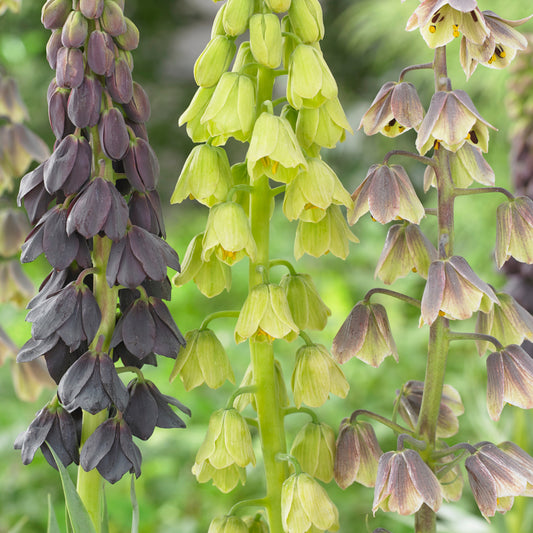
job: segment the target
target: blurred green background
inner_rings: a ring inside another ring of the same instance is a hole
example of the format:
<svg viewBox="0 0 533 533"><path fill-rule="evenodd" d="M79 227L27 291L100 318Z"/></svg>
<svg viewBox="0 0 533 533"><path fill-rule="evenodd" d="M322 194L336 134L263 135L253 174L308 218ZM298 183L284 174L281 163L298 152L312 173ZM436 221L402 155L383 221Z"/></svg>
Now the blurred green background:
<svg viewBox="0 0 533 533"><path fill-rule="evenodd" d="M196 90L192 74L194 61L208 41L211 21L220 5L208 0L126 0L126 13L138 26L142 37L139 49L134 52L134 79L145 87L152 102L152 118L148 125L151 142L162 164L160 185L169 241L183 258L189 240L204 227L208 210L189 201L179 206L169 206L169 199L182 165L192 145L185 132L177 127L177 119ZM206 531L212 517L226 513L234 502L262 494L262 464L249 473L247 484L224 496L209 485L199 485L190 471L196 452L204 436L210 414L224 405L234 386L227 384L215 392L204 387L186 393L178 380L170 384L167 379L173 362L166 360L147 372L163 392L176 396L191 408L193 415L186 431L157 430L151 440L139 444L143 454L143 473L137 484L142 533L193 533ZM432 56L418 32L405 33L405 23L418 3L411 0L401 4L396 0L323 0L326 29L323 52L338 82L342 102L354 131L381 84L396 79L402 67L431 60ZM39 454L30 466L24 467L12 444L51 394L46 390L35 404L22 404L14 394L8 363L0 371L0 533L18 530L31 533L45 532L47 494L51 494L57 514L63 512L59 478ZM319 417L337 430L339 423L355 409L365 408L390 416L396 389L410 379L423 380L428 328L418 328L418 313L399 302L376 298L387 305L400 356L399 365L389 358L376 370L354 359L343 367L352 388L346 400L333 397L318 411ZM23 0L21 14L6 13L0 20L0 61L6 74L16 77L31 117L31 127L51 145L53 140L47 120L46 91L52 75L44 55L49 32L40 25L41 2ZM366 216L353 229L362 242L354 246L346 262L329 256L318 259L303 257L297 264L297 270L312 274L320 293L333 312L326 330L311 337L328 346L353 305L372 287L381 285L372 276L387 230ZM485 364L477 355L473 343L453 343L446 380L461 393L465 406L460 433L449 442L506 441L518 425L531 426L531 416L507 406L498 424L490 421L485 404L486 377ZM505 111L509 72L479 68L467 84L458 62L459 40L449 46L449 68L454 88L467 89L482 115L499 129L491 134L490 151L486 158L496 172L496 185L509 186L509 120ZM499 289L506 283L492 261L495 233L495 209L501 200L497 195L462 198L457 201L456 253L465 256L479 275ZM358 131L335 150L322 152L350 192L360 183L370 165L380 161L386 151L397 148L413 149L413 131L395 140L378 137L367 138ZM508 517L497 516L490 525L481 517L466 486L461 504L444 504L439 515L439 532L533 531L532 504L520 497ZM355 485L342 492L333 482L326 488L340 510L341 532L362 532L384 526L394 533L412 531L412 519L378 512L374 519L370 512L374 491ZM192 284L174 291L171 310L182 332L198 327L204 316L216 310L239 307L245 297L247 265L235 266L232 292L208 301ZM107 488L111 533L130 530L129 478ZM287 222L278 208L273 219L272 257L291 259L295 224ZM231 320L216 321L213 327L227 348L239 382L249 361L246 346L234 346ZM0 308L0 323L20 346L29 338L29 325L24 322L25 311L6 306ZM528 15L526 3L501 0L479 0L480 9L491 9L509 19ZM433 81L429 70L408 74L408 80L416 84L424 104L429 104ZM422 193L423 167L402 160L427 208L435 205L434 193ZM276 343L288 385L298 343ZM393 288L419 298L424 286L414 274L394 284ZM25 268L37 286L49 270L43 259ZM287 421L288 443L306 420L304 416L291 416ZM396 445L389 432L376 427L384 451ZM422 222L423 230L435 237L434 219ZM242 157L242 149L231 144L233 163ZM469 320L459 328L472 331L475 323ZM532 22L523 27L531 32Z"/></svg>

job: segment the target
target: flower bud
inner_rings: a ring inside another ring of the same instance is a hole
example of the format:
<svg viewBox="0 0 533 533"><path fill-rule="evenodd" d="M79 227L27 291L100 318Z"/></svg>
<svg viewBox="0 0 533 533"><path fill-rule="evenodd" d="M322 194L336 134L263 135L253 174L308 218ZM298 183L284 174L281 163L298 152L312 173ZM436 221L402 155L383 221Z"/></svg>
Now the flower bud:
<svg viewBox="0 0 533 533"><path fill-rule="evenodd" d="M201 257L202 251L202 243L204 234L198 234L190 243L186 251L182 264L181 272L175 275L172 280L173 284L180 287L192 279L199 289L206 297L211 298L219 294L225 289L229 291L231 287L231 270L230 266L219 260L215 253L211 257L207 262L202 261Z"/></svg>
<svg viewBox="0 0 533 533"><path fill-rule="evenodd" d="M326 325L328 317L331 316L331 311L323 301L317 291L311 276L307 274L288 274L281 279L280 286L285 290L290 310L294 321L301 330L311 329L314 330L322 330Z"/></svg>
<svg viewBox="0 0 533 533"><path fill-rule="evenodd" d="M217 84L223 73L227 71L236 52L236 46L233 40L225 36L217 36L209 42L197 60L194 67L194 75L196 83L201 87L211 87Z"/></svg>
<svg viewBox="0 0 533 533"><path fill-rule="evenodd" d="M343 398L348 394L349 385L342 371L338 365L332 358L325 346L318 344L300 346L296 354L296 361L291 381L295 405L299 408L303 402L312 407L318 407L324 404L331 393Z"/></svg>
<svg viewBox="0 0 533 533"><path fill-rule="evenodd" d="M262 518L260 514L259 514L254 517L245 517L244 520L248 528L248 533L269 533L268 524Z"/></svg>
<svg viewBox="0 0 533 533"><path fill-rule="evenodd" d="M275 69L280 65L282 56L282 40L281 27L279 19L275 14L255 14L250 19L250 45L253 56L257 62L271 69Z"/></svg>
<svg viewBox="0 0 533 533"><path fill-rule="evenodd" d="M375 487L379 459L383 453L377 440L373 427L369 423L357 421L352 423L346 418L341 423L337 440L334 469L335 482L344 490L355 481L367 487Z"/></svg>
<svg viewBox="0 0 533 533"><path fill-rule="evenodd" d="M247 254L253 261L257 250L256 244L253 238L248 218L240 205L234 202L224 202L216 205L210 210L203 242L202 261L208 261L214 252L219 259L229 265L236 263Z"/></svg>
<svg viewBox="0 0 533 533"><path fill-rule="evenodd" d="M122 113L117 108L113 107L102 113L98 125L98 129L101 146L106 156L114 160L121 160L129 147L129 136Z"/></svg>
<svg viewBox="0 0 533 533"><path fill-rule="evenodd" d="M285 12L289 9L291 4L291 0L265 0L265 2L270 9L276 13L280 13Z"/></svg>
<svg viewBox="0 0 533 533"><path fill-rule="evenodd" d="M133 81L133 96L130 102L123 104L122 107L124 109L127 118L137 123L144 123L149 120L151 111L149 99L145 91L139 83Z"/></svg>
<svg viewBox="0 0 533 533"><path fill-rule="evenodd" d="M297 260L301 258L305 252L314 257L319 257L331 252L335 256L345 259L349 252L349 242L359 242L358 238L351 232L342 214L339 206L332 204L327 208L325 216L319 221L315 223L300 220L297 228L294 247L294 255Z"/></svg>
<svg viewBox="0 0 533 533"><path fill-rule="evenodd" d="M95 74L109 76L113 73L115 66L114 60L113 41L110 35L103 31L95 30L90 34L87 52L87 57L88 65Z"/></svg>
<svg viewBox="0 0 533 533"><path fill-rule="evenodd" d="M344 363L354 356L374 367L378 367L387 356L392 355L398 362L398 355L395 343L392 336L388 319L385 308L380 304L372 304L364 301L356 304L343 324L334 339L332 349L332 353L340 363Z"/></svg>
<svg viewBox="0 0 533 533"><path fill-rule="evenodd" d="M77 48L71 48L61 47L57 54L57 62L56 79L58 87L71 88L78 87L83 82L84 76L84 69L83 54L81 50Z"/></svg>
<svg viewBox="0 0 533 533"><path fill-rule="evenodd" d="M233 516L226 516L222 517L219 517L212 520L208 529L208 533L248 533L248 528L244 521L237 517Z"/></svg>
<svg viewBox="0 0 533 533"><path fill-rule="evenodd" d="M292 107L299 110L303 107L315 108L321 106L324 102L337 96L338 90L336 82L320 51L309 45L301 44L296 47L289 60L289 67L287 87L287 98Z"/></svg>
<svg viewBox="0 0 533 533"><path fill-rule="evenodd" d="M80 0L80 4L79 7L81 12L86 18L91 19L96 19L101 17L103 12L104 6L104 0Z"/></svg>
<svg viewBox="0 0 533 533"><path fill-rule="evenodd" d="M233 180L228 158L224 149L206 144L193 147L184 165L171 199L171 204L180 203L186 198L194 199L209 207L225 200L229 190L233 185Z"/></svg>
<svg viewBox="0 0 533 533"><path fill-rule="evenodd" d="M149 143L142 138L136 137L130 144L123 158L124 171L126 176L132 187L141 192L155 190L159 176L160 168L159 163L155 154Z"/></svg>
<svg viewBox="0 0 533 533"><path fill-rule="evenodd" d="M100 82L91 76L85 76L84 80L80 86L71 90L68 100L67 110L69 118L75 126L81 128L92 127L96 125L100 117L100 113L102 94L102 86Z"/></svg>
<svg viewBox="0 0 533 533"><path fill-rule="evenodd" d="M84 44L88 34L88 23L86 18L78 11L71 11L63 27L61 37L62 45L68 48L79 48Z"/></svg>
<svg viewBox="0 0 533 533"><path fill-rule="evenodd" d="M114 62L114 70L112 74L106 78L106 87L113 100L118 103L123 104L130 102L133 96L133 83L131 69L125 57L119 56Z"/></svg>
<svg viewBox="0 0 533 533"><path fill-rule="evenodd" d="M41 22L46 29L52 29L61 28L65 22L72 7L72 2L69 0L47 0L42 9L41 14Z"/></svg>
<svg viewBox="0 0 533 533"><path fill-rule="evenodd" d="M274 339L284 339L290 342L297 337L299 330L292 319L284 290L278 285L263 283L252 288L241 309L235 329L235 339L238 344L251 337L260 342L268 342L272 343Z"/></svg>
<svg viewBox="0 0 533 533"><path fill-rule="evenodd" d="M169 379L173 381L178 374L182 380L187 391L199 386L205 382L209 388L215 389L221 386L226 380L235 383L235 379L230 362L223 346L213 331L209 329L189 331L185 336L186 346L180 348Z"/></svg>
<svg viewBox="0 0 533 533"><path fill-rule="evenodd" d="M199 87L187 109L183 113L180 117L178 123L181 127L185 122L187 125L187 133L193 142L198 143L207 141L210 136L206 124L200 122L205 111L214 92L215 86L207 88Z"/></svg>
<svg viewBox="0 0 533 533"><path fill-rule="evenodd" d="M223 27L226 34L230 36L235 37L245 32L248 26L248 21L254 10L254 0L228 0L225 6L222 18Z"/></svg>
<svg viewBox="0 0 533 533"><path fill-rule="evenodd" d="M322 9L318 0L292 0L289 10L289 17L294 33L305 43L311 43L319 41L324 37L324 29Z"/></svg>
<svg viewBox="0 0 533 533"><path fill-rule="evenodd" d="M55 29L51 34L47 42L46 49L46 54L47 60L52 70L56 70L57 64L57 54L59 50L62 46L62 29Z"/></svg>
<svg viewBox="0 0 533 533"><path fill-rule="evenodd" d="M307 473L301 473L292 475L283 482L281 498L282 516L282 523L285 531L292 533L305 533L309 531L337 531L339 527L338 511L322 486Z"/></svg>
<svg viewBox="0 0 533 533"><path fill-rule="evenodd" d="M333 479L333 468L335 452L335 437L333 429L326 424L313 422L309 422L297 434L293 442L290 452L298 461L303 470L312 476L328 484Z"/></svg>
<svg viewBox="0 0 533 533"><path fill-rule="evenodd" d="M246 67L246 72L250 78L254 78L257 73L258 67L257 63L251 51L250 42L248 41L243 41L240 45L237 51L232 68L232 72L241 73L242 68Z"/></svg>
<svg viewBox="0 0 533 533"><path fill-rule="evenodd" d="M7 258L17 255L26 237L30 230L26 216L22 211L11 208L5 208L0 211L0 257Z"/></svg>
<svg viewBox="0 0 533 533"><path fill-rule="evenodd" d="M73 133L75 128L67 116L67 99L69 95L68 89L56 88L48 100L48 113L50 125L56 139L61 139L66 135Z"/></svg>
<svg viewBox="0 0 533 533"><path fill-rule="evenodd" d="M137 48L139 43L139 31L136 25L128 17L124 17L126 28L125 32L115 37L115 41L118 46L124 50L129 51L133 50Z"/></svg>
<svg viewBox="0 0 533 533"><path fill-rule="evenodd" d="M223 18L224 12L226 8L226 4L223 4L217 12L213 21L211 29L210 40L220 35L224 36L226 33L224 29L223 22Z"/></svg>
<svg viewBox="0 0 533 533"><path fill-rule="evenodd" d="M102 29L114 38L126 32L127 26L123 12L120 6L114 0L104 0L104 6L102 14L100 18Z"/></svg>

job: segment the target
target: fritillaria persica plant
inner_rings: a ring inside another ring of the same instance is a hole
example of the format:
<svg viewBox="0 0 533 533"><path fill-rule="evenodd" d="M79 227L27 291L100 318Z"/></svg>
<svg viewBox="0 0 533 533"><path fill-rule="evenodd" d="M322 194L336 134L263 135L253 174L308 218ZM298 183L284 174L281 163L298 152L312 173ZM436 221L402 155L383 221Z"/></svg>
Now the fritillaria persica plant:
<svg viewBox="0 0 533 533"><path fill-rule="evenodd" d="M335 478L343 489L355 481L374 488L373 512L383 511L415 516L416 533L436 532L436 515L443 501L460 500L463 484L459 466L464 463L472 492L482 515L487 519L512 508L514 496L530 495L533 478L533 458L512 442L447 445L446 439L455 435L459 427L458 417L464 411L459 393L444 382L449 344L457 340L475 340L480 357L486 357L488 413L493 420L498 420L506 403L526 409L533 407L533 361L519 344L533 338L533 317L507 293L497 292L475 274L466 259L454 253L454 202L457 197L489 193L503 194L506 201L497 208L496 266L501 267L510 257L525 263L533 263L533 202L526 196L515 197L510 192L494 185L494 173L482 155L488 151L491 125L481 116L466 91L454 90L447 72L446 45L456 38L461 38L459 61L468 79L479 64L496 69L505 68L528 42L515 28L529 19L510 21L490 11L483 11L475 0L421 0L407 23L407 30L419 29L424 41L434 52L434 62L404 68L397 81L385 83L360 122L365 134L396 137L411 129L416 130L415 152L393 150L378 164L373 165L353 195L354 205L347 218L352 224L369 211L374 219L383 224L392 222L375 274L387 285L413 271L426 280L423 294L413 297L387 289L371 289L362 301L356 304L333 341L333 354L341 364L355 357L377 368L388 355L399 358L384 306L373 301L378 293L394 297L420 309L420 324L430 326L425 382L409 381L397 393L392 420L360 408L343 420L336 445ZM413 158L425 166L424 188L437 188L437 208L423 208L403 167L388 162L399 157ZM411 71L421 69L433 70L436 89L426 112L413 85L404 79ZM397 434L398 449L383 453L373 429L364 417L380 422ZM424 234L420 225L425 216L434 218L438 227L438 240L434 244ZM455 322L477 315L475 333L456 332ZM471 188L474 180L484 187Z"/></svg>
<svg viewBox="0 0 533 533"><path fill-rule="evenodd" d="M123 15L124 0L47 0L42 9L42 24L52 32L46 49L47 59L55 74L48 90L49 119L56 140L52 155L22 179L19 194L33 227L23 246L22 262L32 261L43 253L53 268L28 306L27 320L32 323L32 337L18 354L18 362L29 362L43 355L50 374L58 385L56 394L14 444L21 449L23 463L30 464L39 448L53 467L58 459L63 465L79 464L77 491L90 517L95 532L107 530L103 501L104 479L113 484L129 471L138 477L141 472L141 452L132 437L148 440L156 426L166 428L184 427L184 421L169 407L173 405L188 415L190 411L176 399L162 394L154 383L143 376L143 366L156 364L156 354L174 358L185 341L163 301L171 299L167 267L180 271L178 255L166 243L160 203L156 188L160 166L148 140L145 124L151 112L146 91L132 79L133 61L131 51L137 47L140 33L132 21ZM118 375L134 374L127 387Z"/></svg>
<svg viewBox="0 0 533 533"><path fill-rule="evenodd" d="M337 96L337 85L321 52L320 43L325 33L319 0L229 0L219 9L213 24L211 39L195 64L194 75L199 89L180 119L193 141L199 143L188 156L171 199L176 204L189 197L210 208L205 231L193 238L184 257L182 270L172 281L179 286L193 279L201 293L210 298L231 288L231 266L247 257L249 261L249 291L240 309L220 311L205 318L199 329L186 333L187 345L179 352L174 371L188 390L204 383L213 388L235 379L229 357L210 325L216 319L235 317L235 343L249 343L250 363L241 384L225 405L212 414L205 440L198 451L193 471L199 482L211 482L225 493L246 482L247 468L256 464L249 424L259 429L266 481L266 492L254 500L237 502L226 516L213 519L209 532L261 531L298 533L339 529L338 513L319 481L327 483L333 479L334 430L319 421L311 408L322 405L331 394L345 397L349 384L324 345L313 342L306 331L323 329L331 312L319 296L310 275L297 271L289 261L270 257L270 227L277 197L283 196L282 211L288 220L298 220L294 248L296 260L306 254L318 257L329 252L344 259L348 254L349 243L357 241L342 215L341 206L353 210L353 200L321 156L321 148L332 148L351 130ZM291 382L294 405L288 399L285 379L274 349L282 341L294 343L295 359ZM303 412L311 416L288 450L284 428L284 416ZM247 145L246 161L231 164L224 147L230 137ZM256 413L248 418L241 412L247 407ZM285 94L274 100L274 86ZM287 75L286 87L277 80ZM289 271L281 277L278 273L280 267Z"/></svg>

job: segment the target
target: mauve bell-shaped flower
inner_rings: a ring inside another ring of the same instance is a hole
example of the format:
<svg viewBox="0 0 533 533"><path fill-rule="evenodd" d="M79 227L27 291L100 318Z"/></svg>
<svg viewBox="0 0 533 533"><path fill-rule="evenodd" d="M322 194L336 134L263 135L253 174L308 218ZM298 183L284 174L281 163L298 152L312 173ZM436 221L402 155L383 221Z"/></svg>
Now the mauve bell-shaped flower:
<svg viewBox="0 0 533 533"><path fill-rule="evenodd" d="M176 407L181 411L189 416L191 415L190 410L184 405L176 399L170 396L162 394L152 381L139 381L139 379L134 379L128 385L128 389L130 397L127 407L123 414L124 418L134 436L146 440L153 434L155 427L168 428L186 428L185 422L169 407L172 405Z"/></svg>
<svg viewBox="0 0 533 533"><path fill-rule="evenodd" d="M142 458L140 450L133 441L131 431L123 419L119 416L103 423L91 434L83 446L80 455L80 466L87 472L96 468L102 477L112 484L121 479L124 474L131 471L138 478L141 473L141 466Z"/></svg>
<svg viewBox="0 0 533 533"><path fill-rule="evenodd" d="M138 226L132 226L126 230L125 238L113 243L110 253L106 274L106 278L110 287L117 283L129 288L136 288L147 278L156 281L163 281L167 275L167 266L177 271L181 270L179 260L176 252L163 240Z"/></svg>
<svg viewBox="0 0 533 533"><path fill-rule="evenodd" d="M92 150L90 145L84 137L78 137L74 135L68 135L59 144L44 165L43 174L45 188L51 195L61 190L66 195L77 193L89 178L91 170L92 160Z"/></svg>
<svg viewBox="0 0 533 533"><path fill-rule="evenodd" d="M90 68L95 74L108 77L113 73L115 67L114 54L114 44L111 36L107 32L96 30L90 34L87 50L87 61Z"/></svg>
<svg viewBox="0 0 533 533"><path fill-rule="evenodd" d="M68 115L68 105L69 91L59 87L58 88L54 78L50 85L48 95L48 115L51 128L57 140L59 140L75 131L75 126L71 121Z"/></svg>
<svg viewBox="0 0 533 533"><path fill-rule="evenodd" d="M386 310L381 304L373 304L366 302L359 302L354 307L333 340L332 352L339 363L344 363L354 356L377 368L387 356L392 355L398 362L398 355L395 343L392 336Z"/></svg>
<svg viewBox="0 0 533 533"><path fill-rule="evenodd" d="M57 53L63 45L61 40L61 36L62 32L61 29L55 29L51 34L47 42L46 49L46 57L51 69L55 71L57 64Z"/></svg>
<svg viewBox="0 0 533 533"><path fill-rule="evenodd" d="M93 127L98 123L100 112L102 96L102 85L97 79L91 76L85 76L81 85L71 90L68 100L67 110L69 119L76 127L81 128Z"/></svg>
<svg viewBox="0 0 533 533"><path fill-rule="evenodd" d="M376 164L371 166L364 180L353 193L354 207L349 214L348 218L349 224L354 224L363 215L369 211L374 219L383 224L398 218L405 219L417 225L425 215L425 209L418 198L409 178L403 167L399 165L380 165Z"/></svg>
<svg viewBox="0 0 533 533"><path fill-rule="evenodd" d="M164 223L160 198L156 190L142 192L134 191L131 196L128 205L129 213L129 217L132 224L143 228L155 235L165 238L166 233Z"/></svg>
<svg viewBox="0 0 533 533"><path fill-rule="evenodd" d="M393 451L383 454L379 459L373 506L373 512L380 508L387 512L397 512L402 515L410 515L418 511L424 503L436 513L442 504L442 489L435 475L415 450L407 449L398 452Z"/></svg>
<svg viewBox="0 0 533 533"><path fill-rule="evenodd" d="M49 449L49 445L65 467L72 463L79 464L79 438L75 420L72 414L63 409L56 397L50 403L37 413L36 417L25 432L19 435L14 444L14 449L21 449L22 462L26 465L32 462L39 447L49 464L57 469L55 461Z"/></svg>
<svg viewBox="0 0 533 533"><path fill-rule="evenodd" d="M487 402L489 414L493 420L499 420L502 409L506 403L525 409L533 408L533 360L524 349L513 343L499 351L491 353L487 359Z"/></svg>
<svg viewBox="0 0 533 533"><path fill-rule="evenodd" d="M367 487L375 487L379 459L383 453L380 447L372 425L366 422L356 421L352 422L346 417L341 423L337 440L334 469L335 482L344 490L356 481Z"/></svg>
<svg viewBox="0 0 533 533"><path fill-rule="evenodd" d="M72 89L79 86L83 82L84 74L84 63L83 54L81 50L77 48L69 48L63 47L58 50L57 56L56 73L56 81L59 87Z"/></svg>
<svg viewBox="0 0 533 533"><path fill-rule="evenodd" d="M409 32L419 27L424 39L430 48L442 47L459 36L462 31L465 38L474 43L481 44L489 35L489 29L482 14L477 5L476 0L423 0L408 21L406 28Z"/></svg>
<svg viewBox="0 0 533 533"><path fill-rule="evenodd" d="M28 215L29 220L31 224L35 224L44 214L53 197L47 192L44 186L44 163L23 177L20 183L19 192L17 198L17 203L19 207L24 199L24 206Z"/></svg>
<svg viewBox="0 0 533 533"><path fill-rule="evenodd" d="M151 297L147 300L140 298L133 302L124 312L115 327L110 345L111 349L123 341L125 346L132 354L141 359L153 352L160 355L176 359L177 354L181 347L185 345L185 340L178 328L164 303L159 299Z"/></svg>
<svg viewBox="0 0 533 533"><path fill-rule="evenodd" d="M121 160L129 146L129 135L126 126L123 114L119 109L114 107L106 110L100 115L100 119L98 125L98 129L101 146L106 156L114 160Z"/></svg>
<svg viewBox="0 0 533 533"><path fill-rule="evenodd" d="M365 113L360 122L359 129L363 128L366 135L373 135L379 132L388 137L395 137L412 128L417 129L424 116L424 111L415 87L409 82L386 82L376 96L370 107Z"/></svg>
<svg viewBox="0 0 533 533"><path fill-rule="evenodd" d="M97 413L114 405L121 413L126 409L129 398L128 391L120 379L113 363L108 354L98 351L98 346L96 351L89 350L78 359L67 371L62 377L58 387L58 394L65 408L70 412L78 407L93 414Z"/></svg>
<svg viewBox="0 0 533 533"><path fill-rule="evenodd" d="M61 28L65 22L72 7L70 0L47 0L43 6L41 12L41 22L46 29L52 29Z"/></svg>
<svg viewBox="0 0 533 533"><path fill-rule="evenodd" d="M465 467L467 471L471 488L478 506L483 516L487 519L495 515L496 511L503 513L507 512L513 505L514 497L522 494L526 491L528 484L533 482L533 473L531 469L532 462L528 460L529 468L524 468L524 455L520 454L521 458L517 460L515 454L508 454L490 442L483 442L476 445L477 451L465 459Z"/></svg>
<svg viewBox="0 0 533 533"><path fill-rule="evenodd" d="M87 239L89 239L103 231L105 235L114 241L120 240L125 234L128 221L128 207L124 198L112 183L100 177L96 177L82 190L70 207L67 220L66 231L70 235L75 231Z"/></svg>
<svg viewBox="0 0 533 533"><path fill-rule="evenodd" d="M118 103L123 104L130 102L133 96L133 83L131 69L124 57L121 56L114 60L114 67L112 73L108 76L106 76L106 87L113 100Z"/></svg>
<svg viewBox="0 0 533 533"><path fill-rule="evenodd" d="M148 121L150 117L151 109L147 93L139 83L133 81L133 95L130 101L122 106L127 118L136 123L144 123Z"/></svg>
<svg viewBox="0 0 533 533"><path fill-rule="evenodd" d="M497 212L497 226L495 255L498 268L501 268L505 261L512 257L521 262L533 264L533 202L528 196L521 196L498 206Z"/></svg>
<svg viewBox="0 0 533 533"><path fill-rule="evenodd" d="M434 261L430 266L421 304L421 323L432 324L439 315L444 315L450 319L463 320L470 317L476 311L488 312L493 304L499 302L491 287L480 279L473 271L464 258L457 256L453 256L447 259Z"/></svg>
<svg viewBox="0 0 533 533"><path fill-rule="evenodd" d="M43 252L51 265L58 270L66 269L74 260L83 268L89 268L92 263L87 241L80 235L74 233L69 236L66 231L67 211L60 206L56 206L44 214L35 227L30 233L22 247L21 262L30 262L37 258Z"/></svg>
<svg viewBox="0 0 533 533"><path fill-rule="evenodd" d="M482 118L467 93L461 90L439 91L433 95L428 111L419 128L416 143L416 147L420 154L424 154L431 148L441 145L449 151L455 152L463 146L465 142L469 142L483 151L487 153L489 136L488 128L496 129Z"/></svg>
<svg viewBox="0 0 533 533"><path fill-rule="evenodd" d="M133 188L139 191L149 191L155 189L158 180L160 169L156 155L148 142L141 138L137 137L134 141L130 143L123 158L124 171L129 182Z"/></svg>
<svg viewBox="0 0 533 533"><path fill-rule="evenodd" d="M102 16L103 11L104 7L104 0L80 0L79 8L81 12L86 18L91 19L96 19Z"/></svg>
<svg viewBox="0 0 533 533"><path fill-rule="evenodd" d="M81 12L74 10L69 13L69 14L62 29L61 41L64 47L71 48L78 48L84 45L85 42L88 35L88 22Z"/></svg>

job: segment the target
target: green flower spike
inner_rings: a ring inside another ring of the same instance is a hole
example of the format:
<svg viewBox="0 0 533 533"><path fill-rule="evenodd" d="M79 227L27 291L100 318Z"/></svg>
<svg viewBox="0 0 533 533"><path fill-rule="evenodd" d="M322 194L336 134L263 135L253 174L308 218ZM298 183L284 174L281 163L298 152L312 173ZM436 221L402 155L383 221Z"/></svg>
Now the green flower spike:
<svg viewBox="0 0 533 533"><path fill-rule="evenodd" d="M264 283L256 286L251 290L241 310L235 329L235 339L238 344L253 336L256 341L271 342L275 339L284 339L290 342L296 338L299 332L298 326L293 321L285 292L281 286L268 283Z"/></svg>
<svg viewBox="0 0 533 533"><path fill-rule="evenodd" d="M206 383L208 387L215 389L219 387L227 380L234 384L235 378L230 362L223 346L213 331L208 329L190 331L185 335L186 345L181 347L170 376L172 382L178 374L181 378L187 391Z"/></svg>
<svg viewBox="0 0 533 533"><path fill-rule="evenodd" d="M514 344L521 345L526 339L533 343L533 317L529 312L516 302L512 296L506 293L499 292L495 294L499 300L499 304L494 304L488 313L479 312L477 317L476 328L476 333L486 334L490 335L499 340L501 344L505 345ZM488 342L476 340L479 355L482 356L488 348L489 344Z"/></svg>
<svg viewBox="0 0 533 533"><path fill-rule="evenodd" d="M533 264L533 202L529 197L523 196L500 205L497 210L497 226L495 255L498 268L501 268L504 262L512 257L521 262Z"/></svg>
<svg viewBox="0 0 533 533"><path fill-rule="evenodd" d="M325 346L318 344L300 346L296 354L296 361L291 381L295 404L298 408L303 404L313 407L318 407L324 404L328 398L330 393L342 398L346 397L349 390L349 385L341 369L331 356Z"/></svg>
<svg viewBox="0 0 533 533"><path fill-rule="evenodd" d="M247 155L248 172L253 182L264 175L276 181L286 183L290 182L301 170L306 168L307 164L293 130L287 119L279 117L267 112L263 112L255 123Z"/></svg>
<svg viewBox="0 0 533 533"><path fill-rule="evenodd" d="M247 141L251 134L254 120L255 98L255 89L254 84L248 76L232 72L225 72L220 79L212 97L201 119L201 123L206 124L210 135L215 138L217 145L224 144L230 136L242 142Z"/></svg>
<svg viewBox="0 0 533 533"><path fill-rule="evenodd" d="M233 37L240 35L245 32L248 26L248 21L254 10L254 0L228 0L226 4L222 19L223 27L226 34Z"/></svg>
<svg viewBox="0 0 533 533"><path fill-rule="evenodd" d="M301 533L325 531L337 531L339 527L338 511L322 486L307 473L300 473L292 475L284 481L282 488L281 502L282 510L282 523L286 533Z"/></svg>
<svg viewBox="0 0 533 533"><path fill-rule="evenodd" d="M320 107L326 101L337 97L338 89L335 80L320 51L313 46L301 44L296 47L289 60L287 91L287 98L291 106L298 110L303 107L314 108Z"/></svg>
<svg viewBox="0 0 533 533"><path fill-rule="evenodd" d="M203 144L193 148L185 163L171 198L171 204L181 203L186 198L195 199L199 202L209 207L224 200L233 184L230 166L225 150L208 144Z"/></svg>
<svg viewBox="0 0 533 533"><path fill-rule="evenodd" d="M429 267L432 262L438 259L438 255L434 246L422 232L419 226L414 224L395 224L390 227L383 250L376 266L375 275L387 284L391 284L397 279L407 276L411 271L416 272L425 279L427 278Z"/></svg>
<svg viewBox="0 0 533 533"><path fill-rule="evenodd" d="M229 492L234 488L239 480L244 484L246 476L244 468L249 464L255 465L255 460L249 428L241 414L237 410L233 409L220 409L211 416L206 436L196 456L195 463L192 470L199 482L203 483L213 479L213 484L223 492Z"/></svg>
<svg viewBox="0 0 533 533"><path fill-rule="evenodd" d="M199 290L207 297L211 298L219 294L224 290L230 291L231 285L231 268L225 263L219 260L216 254L212 254L208 261L202 261L202 245L204 234L202 233L195 236L187 248L181 267L181 272L175 275L172 280L173 284L179 287L193 279Z"/></svg>
<svg viewBox="0 0 533 533"><path fill-rule="evenodd" d="M289 17L293 31L304 43L313 43L322 40L324 36L324 29L322 8L318 0L293 0L288 12Z"/></svg>
<svg viewBox="0 0 533 533"><path fill-rule="evenodd" d="M240 204L233 202L225 202L218 204L211 208L209 215L203 240L202 261L208 261L214 252L219 259L229 265L236 263L246 255L254 260L257 249L251 232L249 220Z"/></svg>
<svg viewBox="0 0 533 533"><path fill-rule="evenodd" d="M187 125L187 133L193 142L197 143L206 142L210 136L206 124L201 123L201 119L206 109L215 90L215 87L203 88L205 87L200 87L195 94L190 104L180 117L178 123L181 126L186 123Z"/></svg>
<svg viewBox="0 0 533 533"><path fill-rule="evenodd" d="M350 210L354 205L350 195L346 190L332 169L319 158L311 158L307 160L308 168L299 174L287 186L284 198L283 211L288 220L300 219L306 222L317 222L326 216L326 210L332 204L343 205Z"/></svg>
<svg viewBox="0 0 533 533"><path fill-rule="evenodd" d="M345 259L349 252L349 242L359 243L358 239L350 230L344 218L338 205L331 205L326 209L326 214L319 222L313 223L300 220L297 228L294 249L294 256L298 260L306 253L316 258L331 252L335 256Z"/></svg>
<svg viewBox="0 0 533 533"><path fill-rule="evenodd" d="M209 527L208 533L248 533L249 531L248 527L244 521L237 517L233 516L225 516L213 519Z"/></svg>
<svg viewBox="0 0 533 533"><path fill-rule="evenodd" d="M299 431L294 440L290 452L290 454L296 458L304 471L323 482L328 483L333 479L333 471L335 451L335 435L333 429L326 424L313 422L309 422Z"/></svg>
<svg viewBox="0 0 533 533"><path fill-rule="evenodd" d="M194 77L198 86L203 87L211 87L217 84L223 73L227 71L236 52L236 46L233 40L226 36L218 35L211 40L197 60L194 67Z"/></svg>
<svg viewBox="0 0 533 533"><path fill-rule="evenodd" d="M311 276L308 274L297 274L295 275L287 274L280 280L280 286L285 290L292 318L300 330L323 330L326 325L329 316L331 316L331 311L323 301L317 291Z"/></svg>
<svg viewBox="0 0 533 533"><path fill-rule="evenodd" d="M281 64L282 54L282 42L281 25L278 17L272 13L266 14L256 14L251 17L250 22L250 46L253 56L257 62L271 69L276 69Z"/></svg>
<svg viewBox="0 0 533 533"><path fill-rule="evenodd" d="M337 97L327 101L318 108L303 108L299 110L296 126L296 133L298 140L303 147L308 149L314 144L327 148L334 148L337 143L345 140L345 133L347 131L353 134L353 130L349 124L343 109Z"/></svg>

